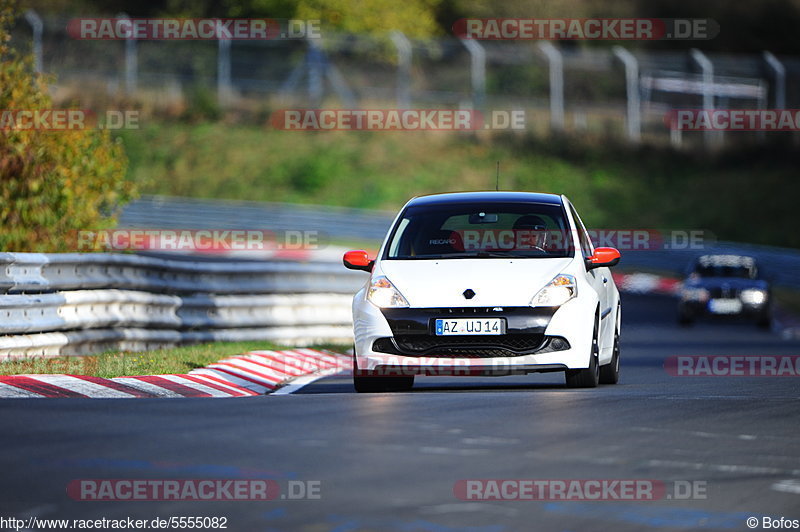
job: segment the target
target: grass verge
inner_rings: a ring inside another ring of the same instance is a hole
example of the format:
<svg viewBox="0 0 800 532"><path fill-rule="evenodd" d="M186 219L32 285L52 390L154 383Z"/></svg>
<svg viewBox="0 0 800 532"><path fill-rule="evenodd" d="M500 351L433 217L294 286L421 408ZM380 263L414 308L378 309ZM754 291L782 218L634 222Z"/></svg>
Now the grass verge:
<svg viewBox="0 0 800 532"><path fill-rule="evenodd" d="M795 148L782 137L758 146L733 146L721 152L674 151L667 147L623 145L596 135L540 138L532 134L483 134L432 132L313 132L281 131L255 125L220 122L191 123L153 121L141 129L119 131L130 160L129 175L142 193L200 197L337 205L395 211L411 196L436 192L494 189L496 162L501 161L500 189L565 193L576 204L586 224L594 228L708 230L720 239L796 247L800 247L800 233L786 229L796 225L796 198L800 193L800 181L796 180Z"/></svg>
<svg viewBox="0 0 800 532"><path fill-rule="evenodd" d="M262 341L221 343L220 342L171 348L142 352L110 352L88 356L68 356L49 358L36 358L0 363L0 375L37 374L73 374L109 378L124 376L169 374L184 374L193 369L201 368L224 358L255 350L281 349L281 347ZM330 345L312 346L333 350L345 347Z"/></svg>

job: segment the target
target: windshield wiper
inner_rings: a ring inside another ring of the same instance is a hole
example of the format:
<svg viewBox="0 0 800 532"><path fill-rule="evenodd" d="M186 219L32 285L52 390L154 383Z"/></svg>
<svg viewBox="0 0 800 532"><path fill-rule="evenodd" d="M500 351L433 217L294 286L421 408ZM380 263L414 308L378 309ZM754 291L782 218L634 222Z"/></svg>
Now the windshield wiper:
<svg viewBox="0 0 800 532"><path fill-rule="evenodd" d="M517 254L511 251L496 250L494 251L480 251L456 253L447 254L442 256L444 258L506 258L510 257L515 258L523 258L526 256Z"/></svg>
<svg viewBox="0 0 800 532"><path fill-rule="evenodd" d="M409 256L399 257L391 257L396 259L403 260L423 259L427 260L444 259L473 258L523 258L546 257L556 257L559 255L552 255L548 253L536 252L530 255L517 253L513 251L496 250L492 251L478 251L453 253Z"/></svg>
<svg viewBox="0 0 800 532"><path fill-rule="evenodd" d="M496 250L498 251L481 251L476 253L479 258L490 257L523 257L523 255L519 255L509 251Z"/></svg>

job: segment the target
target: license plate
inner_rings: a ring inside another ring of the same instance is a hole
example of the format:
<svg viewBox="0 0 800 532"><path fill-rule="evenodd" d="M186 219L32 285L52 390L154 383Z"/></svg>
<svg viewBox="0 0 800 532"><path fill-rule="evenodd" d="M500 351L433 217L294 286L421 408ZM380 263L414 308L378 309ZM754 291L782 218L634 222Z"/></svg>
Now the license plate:
<svg viewBox="0 0 800 532"><path fill-rule="evenodd" d="M435 319L435 334L440 336L451 335L501 335L505 333L505 321L500 318L476 318L462 319Z"/></svg>
<svg viewBox="0 0 800 532"><path fill-rule="evenodd" d="M711 299L708 304L708 308L710 312L718 314L735 314L741 312L742 308L742 303L737 299Z"/></svg>

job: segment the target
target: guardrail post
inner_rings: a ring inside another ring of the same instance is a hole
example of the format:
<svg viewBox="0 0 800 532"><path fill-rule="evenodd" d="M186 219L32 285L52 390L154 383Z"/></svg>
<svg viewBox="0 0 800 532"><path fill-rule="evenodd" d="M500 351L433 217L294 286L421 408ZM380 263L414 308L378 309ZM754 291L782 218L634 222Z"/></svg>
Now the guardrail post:
<svg viewBox="0 0 800 532"><path fill-rule="evenodd" d="M690 50L690 56L700 69L703 77L703 110L710 114L715 107L714 100L714 71L713 64L704 53L698 49L694 48ZM706 130L704 133L704 140L707 147L719 147L723 141L723 136L721 131L716 131Z"/></svg>
<svg viewBox="0 0 800 532"><path fill-rule="evenodd" d="M32 29L33 37L33 44L34 68L37 73L41 73L43 69L42 38L43 32L43 23L41 17L32 9L27 9L24 15L26 21L28 22Z"/></svg>
<svg viewBox="0 0 800 532"><path fill-rule="evenodd" d="M638 62L634 55L624 48L620 46L614 46L612 50L614 54L623 64L625 68L627 101L626 126L627 134L630 141L637 143L641 141L641 110L639 86L639 73Z"/></svg>
<svg viewBox="0 0 800 532"><path fill-rule="evenodd" d="M397 50L397 57L398 61L396 83L396 104L399 109L405 109L410 108L410 91L411 63L413 50L409 40L401 31L392 31L390 37Z"/></svg>
<svg viewBox="0 0 800 532"><path fill-rule="evenodd" d="M768 88L764 86L765 84L764 80L759 80L758 85L758 94L756 105L757 109L764 110L768 108L769 103L769 93ZM759 142L764 142L766 139L766 131L761 130L756 132L756 137Z"/></svg>
<svg viewBox="0 0 800 532"><path fill-rule="evenodd" d="M670 127L670 143L673 148L679 149L682 145L682 131L676 127Z"/></svg>
<svg viewBox="0 0 800 532"><path fill-rule="evenodd" d="M229 31L223 26L221 22L217 22L218 42L217 73L217 97L219 106L226 106L230 101L232 92L231 77L231 36Z"/></svg>
<svg viewBox="0 0 800 532"><path fill-rule="evenodd" d="M540 41L538 45L539 50L543 53L548 62L549 68L551 129L555 131L561 131L564 127L564 87L563 64L563 57L561 53L553 44L548 41Z"/></svg>
<svg viewBox="0 0 800 532"><path fill-rule="evenodd" d="M471 80L473 108L479 109L483 106L485 98L486 76L486 55L484 47L477 41L473 39L463 39L462 37L461 42L469 52L471 57Z"/></svg>

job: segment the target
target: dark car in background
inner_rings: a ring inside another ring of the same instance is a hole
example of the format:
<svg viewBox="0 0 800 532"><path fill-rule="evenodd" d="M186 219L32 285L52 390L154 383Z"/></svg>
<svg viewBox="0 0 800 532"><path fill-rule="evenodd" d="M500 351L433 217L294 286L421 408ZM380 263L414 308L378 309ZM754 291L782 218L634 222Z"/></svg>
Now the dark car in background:
<svg viewBox="0 0 800 532"><path fill-rule="evenodd" d="M704 255L697 258L682 286L678 308L678 322L683 325L690 325L698 318L705 316L734 317L742 317L754 320L760 327L769 328L771 320L771 296L769 283L760 277L756 261L753 257L737 255Z"/></svg>

